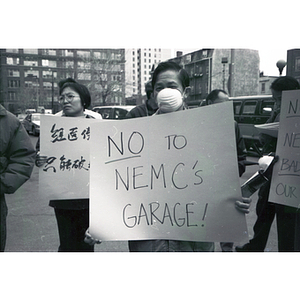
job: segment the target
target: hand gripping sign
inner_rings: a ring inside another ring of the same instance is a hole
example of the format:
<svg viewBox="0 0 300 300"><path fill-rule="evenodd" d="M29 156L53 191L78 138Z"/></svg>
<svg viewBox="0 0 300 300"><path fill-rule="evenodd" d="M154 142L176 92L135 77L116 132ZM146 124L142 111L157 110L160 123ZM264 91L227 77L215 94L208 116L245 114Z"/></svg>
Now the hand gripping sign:
<svg viewBox="0 0 300 300"><path fill-rule="evenodd" d="M90 233L97 239L106 240L172 239L194 241L233 241L240 242L247 239L247 228L244 214L236 210L234 206L235 200L241 198L241 192L238 174L236 146L232 103L229 102L200 108L143 118L95 123L91 124L90 212Z"/></svg>

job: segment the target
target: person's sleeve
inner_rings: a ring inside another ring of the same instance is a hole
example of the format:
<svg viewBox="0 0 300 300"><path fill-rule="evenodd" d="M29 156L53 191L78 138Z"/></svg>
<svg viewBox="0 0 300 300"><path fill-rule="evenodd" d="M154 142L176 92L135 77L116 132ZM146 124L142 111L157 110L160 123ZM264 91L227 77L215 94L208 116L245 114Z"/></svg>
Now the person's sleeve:
<svg viewBox="0 0 300 300"><path fill-rule="evenodd" d="M36 152L28 135L26 131L21 123L20 123L14 134L11 141L10 146L7 152L7 166L5 171L1 175L0 185L1 183L1 193L10 194L14 193L16 190L30 178L34 165L35 160Z"/></svg>
<svg viewBox="0 0 300 300"><path fill-rule="evenodd" d="M247 153L244 140L240 132L240 131L239 127L237 123L235 123L236 138L237 148L238 162L239 176L241 177L242 175L245 171L246 167L245 165Z"/></svg>

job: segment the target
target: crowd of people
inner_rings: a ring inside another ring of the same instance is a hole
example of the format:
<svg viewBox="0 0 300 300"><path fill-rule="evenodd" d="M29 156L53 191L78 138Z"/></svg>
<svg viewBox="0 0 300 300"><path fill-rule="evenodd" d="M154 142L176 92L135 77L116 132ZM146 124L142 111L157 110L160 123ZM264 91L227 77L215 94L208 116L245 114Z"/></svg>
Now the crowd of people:
<svg viewBox="0 0 300 300"><path fill-rule="evenodd" d="M1 131L0 142L0 191L1 251L5 250L7 208L4 195L15 191L30 177L34 164L38 167L42 167L47 161L47 157L40 154L40 140L34 148L20 121L0 105L0 125ZM153 74L152 79L145 87L147 98L145 103L134 108L127 114L126 118L153 117L159 114L164 114L188 109L186 104L190 91L189 75L184 69L174 62L163 62L158 65ZM256 210L258 218L254 228L255 236L245 245L236 247L236 251L264 251L269 231L275 215L277 219L278 237L278 251L298 251L299 238L296 233L300 227L296 209L290 207L269 202L268 197L270 187L268 182L260 190ZM93 237L89 232L89 198L86 199L52 200L48 204L54 208L57 224L60 244L58 251L73 252L94 252L94 245L101 242ZM59 100L63 106L63 111L59 115L63 117L90 118L96 118L87 113L87 109L91 103L91 97L87 87L70 78L59 82ZM129 252L155 252L160 251L164 252L177 251L215 251L215 242L167 240L140 240L128 241ZM291 77L283 76L273 82L271 88L273 97L276 102L276 108L268 122L279 121L281 94L283 90L291 90L300 88L298 81ZM237 163L240 177L245 171L245 164L247 151L237 123L235 121L235 132L237 155ZM230 100L227 93L223 90L219 89L211 92L207 97L206 102L208 106ZM245 213L249 213L251 198L242 198L234 203L233 208ZM275 153L276 139L261 135L261 142L270 146L264 148ZM221 242L222 251L233 251L233 242Z"/></svg>

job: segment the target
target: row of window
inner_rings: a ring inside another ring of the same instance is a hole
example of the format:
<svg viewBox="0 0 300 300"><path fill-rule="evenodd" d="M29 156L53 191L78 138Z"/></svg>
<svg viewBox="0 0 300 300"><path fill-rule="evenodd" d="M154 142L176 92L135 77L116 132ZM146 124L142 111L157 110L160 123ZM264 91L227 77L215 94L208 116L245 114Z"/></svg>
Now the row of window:
<svg viewBox="0 0 300 300"><path fill-rule="evenodd" d="M94 57L100 59L104 59L121 60L122 58L122 54L118 52L106 51L94 51L92 52L94 56ZM74 57L74 52L76 51L77 52L77 56L84 58L89 58L91 55L91 51L87 50L60 50L63 56L72 57ZM50 55L55 56L57 55L57 51L52 49L41 49L41 54L44 55ZM38 49L32 49L27 48L23 49L23 54L33 54L38 55ZM8 53L19 53L19 49L6 49L7 54Z"/></svg>
<svg viewBox="0 0 300 300"><path fill-rule="evenodd" d="M24 70L24 77L32 77L39 78L39 71L37 70L33 70L27 69L29 70ZM52 78L52 74L55 79L57 76L57 72L53 72L49 70L44 70L46 71L42 71L42 77L45 78ZM7 76L10 77L20 77L20 71L16 69L8 69L7 72Z"/></svg>
<svg viewBox="0 0 300 300"><path fill-rule="evenodd" d="M43 59L42 62L42 66L45 67L53 67L51 68L57 67L57 62L53 60L47 60ZM90 62L78 61L77 64L78 68L83 69L91 69L91 64ZM19 58L9 57L7 57L7 65L19 65L20 63ZM33 66L38 66L38 61L36 60L32 60L26 59L28 60L24 60L24 66L30 66L35 67ZM121 70L121 65L119 64L114 64L109 67L110 71L120 72ZM108 65L99 63L94 65L95 69L100 70L104 69L107 70L107 66ZM74 68L74 61L65 61L63 67L68 68Z"/></svg>

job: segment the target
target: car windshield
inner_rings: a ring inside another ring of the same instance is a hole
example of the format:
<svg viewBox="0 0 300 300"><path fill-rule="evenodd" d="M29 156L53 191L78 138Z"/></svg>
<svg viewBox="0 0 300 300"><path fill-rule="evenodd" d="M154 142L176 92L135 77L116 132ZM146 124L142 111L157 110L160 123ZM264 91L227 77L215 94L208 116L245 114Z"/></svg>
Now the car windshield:
<svg viewBox="0 0 300 300"><path fill-rule="evenodd" d="M32 121L40 121L40 115L32 115Z"/></svg>

